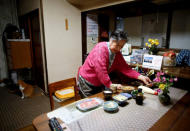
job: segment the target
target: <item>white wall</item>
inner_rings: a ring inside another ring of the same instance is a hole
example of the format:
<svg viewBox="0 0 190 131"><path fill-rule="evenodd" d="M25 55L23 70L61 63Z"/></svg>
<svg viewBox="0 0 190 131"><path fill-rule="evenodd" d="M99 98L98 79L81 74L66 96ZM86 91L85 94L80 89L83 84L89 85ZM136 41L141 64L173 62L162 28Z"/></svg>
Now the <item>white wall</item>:
<svg viewBox="0 0 190 131"><path fill-rule="evenodd" d="M72 77L76 77L78 69L79 66L82 65L82 53L81 26L81 14L79 10L70 4L65 0L43 0L43 7L44 23L45 35L46 49L47 61L48 77L49 83L65 79ZM68 20L68 24L69 26L67 31L66 32L65 25L65 21L66 17Z"/></svg>
<svg viewBox="0 0 190 131"><path fill-rule="evenodd" d="M171 33L170 44L170 48L188 49L190 49L190 10L176 10L178 11L174 11L173 15L172 24Z"/></svg>
<svg viewBox="0 0 190 131"><path fill-rule="evenodd" d="M128 43L131 44L133 45L131 46L140 46L141 44L141 38L142 22L142 16L138 16L136 17L129 17L124 19L124 31L128 31L127 32L129 36L129 39Z"/></svg>

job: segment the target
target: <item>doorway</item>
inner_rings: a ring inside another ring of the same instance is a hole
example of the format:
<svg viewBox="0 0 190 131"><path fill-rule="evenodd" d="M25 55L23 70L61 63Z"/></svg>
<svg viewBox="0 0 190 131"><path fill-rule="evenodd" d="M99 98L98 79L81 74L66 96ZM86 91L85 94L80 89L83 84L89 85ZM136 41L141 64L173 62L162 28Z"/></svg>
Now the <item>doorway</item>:
<svg viewBox="0 0 190 131"><path fill-rule="evenodd" d="M43 91L45 91L44 76L43 64L42 51L42 46L41 37L40 26L39 13L39 9L37 9L29 13L19 17L19 24L21 29L24 29L25 33L25 37L30 39L31 43L32 61L31 78L35 85L39 86Z"/></svg>

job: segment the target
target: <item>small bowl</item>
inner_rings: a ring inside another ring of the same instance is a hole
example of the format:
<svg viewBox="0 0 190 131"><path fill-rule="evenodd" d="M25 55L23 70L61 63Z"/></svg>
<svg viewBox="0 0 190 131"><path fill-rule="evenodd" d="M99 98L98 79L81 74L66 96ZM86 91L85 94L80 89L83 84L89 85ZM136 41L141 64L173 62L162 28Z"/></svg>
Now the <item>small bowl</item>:
<svg viewBox="0 0 190 131"><path fill-rule="evenodd" d="M104 97L104 99L108 100L112 99L112 96L113 92L109 90L105 90L103 91Z"/></svg>
<svg viewBox="0 0 190 131"><path fill-rule="evenodd" d="M117 112L118 110L118 104L116 102L112 101L106 101L108 102L104 102L103 107L106 112Z"/></svg>
<svg viewBox="0 0 190 131"><path fill-rule="evenodd" d="M124 86L121 88L124 93L131 93L134 89L135 91L135 87L131 86Z"/></svg>
<svg viewBox="0 0 190 131"><path fill-rule="evenodd" d="M127 104L128 97L127 99L127 97L120 94L115 96L114 95L113 100L119 104L117 105L123 106Z"/></svg>

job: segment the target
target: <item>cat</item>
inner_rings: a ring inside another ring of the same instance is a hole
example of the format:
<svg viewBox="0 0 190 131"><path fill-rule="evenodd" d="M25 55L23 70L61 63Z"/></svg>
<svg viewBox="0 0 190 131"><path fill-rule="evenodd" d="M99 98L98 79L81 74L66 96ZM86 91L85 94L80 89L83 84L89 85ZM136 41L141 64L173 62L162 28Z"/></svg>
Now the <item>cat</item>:
<svg viewBox="0 0 190 131"><path fill-rule="evenodd" d="M22 94L21 98L24 99L26 97L32 97L34 92L34 86L26 83L22 80L18 80L19 88Z"/></svg>

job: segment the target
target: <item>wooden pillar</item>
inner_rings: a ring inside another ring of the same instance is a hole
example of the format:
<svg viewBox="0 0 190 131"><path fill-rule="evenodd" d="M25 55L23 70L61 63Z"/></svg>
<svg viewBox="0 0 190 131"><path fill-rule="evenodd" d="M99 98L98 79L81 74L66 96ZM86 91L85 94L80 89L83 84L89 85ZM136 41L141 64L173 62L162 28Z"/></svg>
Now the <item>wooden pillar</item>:
<svg viewBox="0 0 190 131"><path fill-rule="evenodd" d="M82 62L83 64L85 60L85 56L87 51L87 35L86 28L87 30L86 25L86 19L87 13L86 12L82 12L81 14L81 18L82 22L81 20L82 26Z"/></svg>
<svg viewBox="0 0 190 131"><path fill-rule="evenodd" d="M168 22L166 36L166 48L168 49L169 48L170 40L171 31L172 21L173 10L170 10L168 13Z"/></svg>

